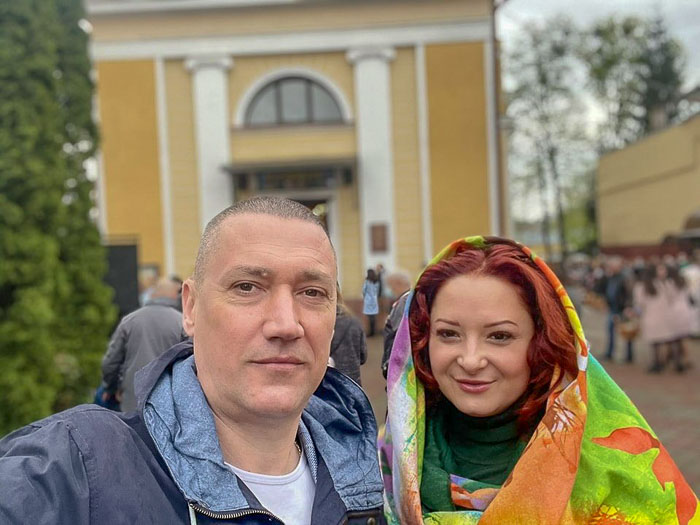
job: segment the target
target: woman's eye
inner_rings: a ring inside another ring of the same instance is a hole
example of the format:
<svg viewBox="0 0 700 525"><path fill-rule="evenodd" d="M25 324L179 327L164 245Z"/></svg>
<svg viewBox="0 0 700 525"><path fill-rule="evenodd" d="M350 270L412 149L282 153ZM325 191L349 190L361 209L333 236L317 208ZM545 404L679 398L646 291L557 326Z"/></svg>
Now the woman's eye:
<svg viewBox="0 0 700 525"><path fill-rule="evenodd" d="M458 336L457 332L453 330L447 329L439 329L435 332L440 338L447 339L452 339Z"/></svg>
<svg viewBox="0 0 700 525"><path fill-rule="evenodd" d="M488 338L490 339L497 342L506 342L512 339L513 337L511 333L502 331L498 332L491 333Z"/></svg>

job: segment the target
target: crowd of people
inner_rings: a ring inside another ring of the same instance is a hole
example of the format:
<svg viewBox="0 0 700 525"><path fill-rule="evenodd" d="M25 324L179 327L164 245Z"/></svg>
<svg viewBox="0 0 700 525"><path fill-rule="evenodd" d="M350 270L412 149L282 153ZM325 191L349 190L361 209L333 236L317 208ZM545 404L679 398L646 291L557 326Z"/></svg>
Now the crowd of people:
<svg viewBox="0 0 700 525"><path fill-rule="evenodd" d="M691 366L686 354L686 340L700 337L700 249L689 255L684 252L671 256L627 259L617 256L599 257L577 272L574 280L586 291L589 304L596 306L596 298L602 298L607 309L607 339L604 357L608 360L614 359L618 336L624 338L625 352L624 361L630 363L635 360L635 343L641 339L651 350L648 372L659 373L670 367L681 374Z"/></svg>
<svg viewBox="0 0 700 525"><path fill-rule="evenodd" d="M230 206L209 222L202 235L193 275L181 284L183 338L136 373L134 384L135 410L116 411L85 404L28 425L0 439L0 523L235 523L241 525L352 525L630 523L690 524L700 519L700 503L671 457L634 405L592 356L572 299L547 264L524 246L507 239L477 236L454 240L428 264L412 287L406 275L388 275L385 280L395 298L383 333L392 341L385 351L388 407L386 421L380 431L368 400L359 383L359 368L367 353L364 330L338 297L336 253L320 220L303 205L286 199L259 197ZM668 265L656 264L652 279L629 286L623 267L611 259L604 272L586 271L580 282L606 296L614 328L622 316L643 316L655 299L672 300L685 289ZM373 268L365 284L365 316L379 315L380 280ZM141 315L173 316L148 303L120 324L119 334L133 333ZM122 351L118 334L110 346L105 364ZM673 364L685 364L679 346L669 345ZM114 374L105 383L114 389Z"/></svg>

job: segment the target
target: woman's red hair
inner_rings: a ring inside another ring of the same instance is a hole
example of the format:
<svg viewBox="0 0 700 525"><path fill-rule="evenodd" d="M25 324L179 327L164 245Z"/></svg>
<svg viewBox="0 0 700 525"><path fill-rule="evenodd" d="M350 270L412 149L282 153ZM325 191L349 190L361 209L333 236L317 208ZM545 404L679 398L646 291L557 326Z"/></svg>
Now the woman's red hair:
<svg viewBox="0 0 700 525"><path fill-rule="evenodd" d="M418 281L409 313L409 323L413 358L417 375L425 387L429 405L441 398L438 384L431 371L429 355L430 323L430 313L435 297L440 289L450 278L462 275L478 275L499 278L515 286L533 321L535 330L527 354L527 361L530 368L530 379L518 412L518 428L524 433L532 429L551 392L561 383L564 374L552 385L553 370L557 364L568 377L575 377L577 373L577 363L574 342L574 334L563 306L553 288L543 273L516 244L504 241L481 248L465 244L459 246L455 255L426 269Z"/></svg>

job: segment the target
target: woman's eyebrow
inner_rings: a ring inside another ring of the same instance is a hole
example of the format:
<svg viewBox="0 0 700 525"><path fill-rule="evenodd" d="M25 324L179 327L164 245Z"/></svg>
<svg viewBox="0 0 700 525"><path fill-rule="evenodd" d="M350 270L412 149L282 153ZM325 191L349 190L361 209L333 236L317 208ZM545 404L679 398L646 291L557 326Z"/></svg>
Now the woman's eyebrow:
<svg viewBox="0 0 700 525"><path fill-rule="evenodd" d="M443 318L439 318L434 321L437 322L439 321L448 324L448 325L459 326L459 324L458 322Z"/></svg>
<svg viewBox="0 0 700 525"><path fill-rule="evenodd" d="M514 322L509 320L503 320L501 321L495 322L484 325L485 328L488 328L503 324L511 324L517 327L517 323Z"/></svg>

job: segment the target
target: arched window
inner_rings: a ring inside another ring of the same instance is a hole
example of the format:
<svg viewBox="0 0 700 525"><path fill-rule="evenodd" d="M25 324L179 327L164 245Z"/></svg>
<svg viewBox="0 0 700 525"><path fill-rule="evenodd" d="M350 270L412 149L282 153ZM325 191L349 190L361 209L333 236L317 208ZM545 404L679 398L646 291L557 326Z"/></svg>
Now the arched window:
<svg viewBox="0 0 700 525"><path fill-rule="evenodd" d="M253 98L247 109L245 121L248 126L297 125L313 123L341 123L343 119L339 105L327 89L315 81L302 77L286 77L271 82L263 87Z"/></svg>

